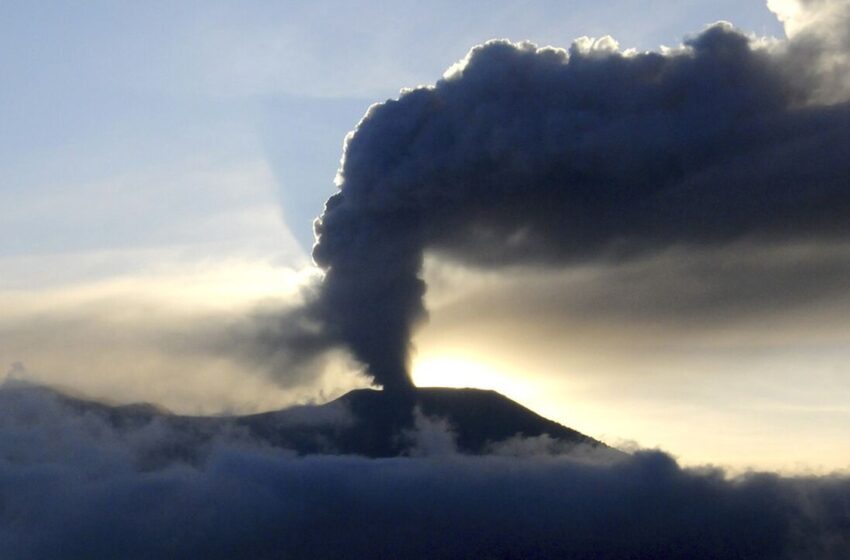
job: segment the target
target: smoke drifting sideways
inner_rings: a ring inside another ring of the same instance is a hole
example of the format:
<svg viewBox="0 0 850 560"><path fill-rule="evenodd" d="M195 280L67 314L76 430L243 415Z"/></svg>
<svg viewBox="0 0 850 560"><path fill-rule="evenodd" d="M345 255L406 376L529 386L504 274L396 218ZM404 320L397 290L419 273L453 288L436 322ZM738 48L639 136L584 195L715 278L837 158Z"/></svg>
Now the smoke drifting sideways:
<svg viewBox="0 0 850 560"><path fill-rule="evenodd" d="M825 57L833 41L819 41L810 29L785 42L753 39L727 24L715 24L680 47L662 52L621 53L613 39L579 40L566 50L496 40L474 48L433 86L404 91L398 99L372 106L347 139L337 181L339 188L315 224L314 261L326 272L311 308L328 338L348 346L378 384L392 390L412 386L408 370L411 335L427 315L423 300L426 289L421 273L426 250L474 267L528 266L550 268L591 261L620 262L675 247L718 247L741 240L764 245L846 239L850 233L850 104Z"/></svg>
<svg viewBox="0 0 850 560"><path fill-rule="evenodd" d="M850 479L840 476L790 478L761 472L730 479L720 470L684 469L663 452L645 451L610 462L544 450L536 441L518 442L507 453L482 456L459 455L443 444L432 453L423 445L418 456L378 459L338 455L300 457L287 450L264 445L239 432L222 431L188 455L186 436L161 422L113 424L104 416L70 407L53 393L0 387L0 557L5 559L102 558L471 558L675 558L844 559L850 549ZM451 439L450 430L436 437L445 423L432 422L425 440ZM304 409L300 421L328 421Z"/></svg>

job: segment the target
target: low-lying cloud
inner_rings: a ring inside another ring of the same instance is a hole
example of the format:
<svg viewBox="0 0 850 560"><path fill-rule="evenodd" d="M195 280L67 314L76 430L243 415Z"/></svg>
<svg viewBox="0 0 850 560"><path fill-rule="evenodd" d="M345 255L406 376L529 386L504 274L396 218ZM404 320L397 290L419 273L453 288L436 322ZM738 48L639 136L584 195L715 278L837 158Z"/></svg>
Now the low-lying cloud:
<svg viewBox="0 0 850 560"><path fill-rule="evenodd" d="M602 462L558 453L548 441L514 442L496 455L468 456L450 452L442 444L430 455L423 445L421 456L373 460L356 456L296 456L291 452L258 444L239 434L221 434L193 461L173 461L152 466L138 458L170 436L163 426L148 425L128 430L115 430L94 415L71 412L49 394L34 393L0 407L0 549L4 558L162 558L166 557L243 558L363 558L374 557L429 558L491 557L502 558L718 559L733 558L786 559L815 558L821 560L845 558L850 550L850 479L841 476L788 478L759 472L731 478L718 469L683 469L663 451L641 451L624 460ZM439 422L431 422L430 431L440 431Z"/></svg>

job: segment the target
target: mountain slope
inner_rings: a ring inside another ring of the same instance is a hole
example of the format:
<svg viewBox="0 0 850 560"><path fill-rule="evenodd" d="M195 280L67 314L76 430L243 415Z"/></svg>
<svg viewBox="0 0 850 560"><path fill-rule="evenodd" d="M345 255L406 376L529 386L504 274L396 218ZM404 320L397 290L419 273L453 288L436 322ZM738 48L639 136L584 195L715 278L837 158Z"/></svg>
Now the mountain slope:
<svg viewBox="0 0 850 560"><path fill-rule="evenodd" d="M149 404L111 405L68 395L46 387L26 385L0 387L0 406L35 397L49 400L68 414L96 418L122 434L157 429L162 433L152 441L146 461L153 465L175 460L191 462L217 437L240 438L294 451L299 454L355 454L373 457L391 457L409 454L416 444L417 419L426 418L442 427L453 437L458 451L469 454L489 453L495 445L519 437L531 438L544 436L564 447L583 445L601 449L610 449L599 441L543 417L496 392L476 389L420 388L402 394L368 389L355 390L327 404L295 407L264 413L240 416L190 416L178 415Z"/></svg>
<svg viewBox="0 0 850 560"><path fill-rule="evenodd" d="M600 442L545 418L494 391L474 389L418 388L406 399L400 399L383 391L365 389L352 391L339 399L352 413L357 420L340 441L349 451L374 456L390 456L405 453L407 442L393 437L413 427L412 410L416 407L426 416L445 420L456 439L458 451L477 454L487 452L492 444L505 441L515 436L534 437L545 435L567 444L583 444L605 447Z"/></svg>

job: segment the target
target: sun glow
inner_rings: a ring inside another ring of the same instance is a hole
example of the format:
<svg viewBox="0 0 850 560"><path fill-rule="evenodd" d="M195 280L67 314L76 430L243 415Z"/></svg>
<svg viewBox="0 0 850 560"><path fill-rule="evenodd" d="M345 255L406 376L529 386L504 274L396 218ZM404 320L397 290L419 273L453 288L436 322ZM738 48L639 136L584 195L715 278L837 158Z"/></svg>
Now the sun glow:
<svg viewBox="0 0 850 560"><path fill-rule="evenodd" d="M422 356L415 361L412 374L414 382L417 386L435 386L461 388L474 388L494 390L517 400L533 400L535 392L533 386L514 376L494 365L477 358L449 353L451 354L437 354Z"/></svg>

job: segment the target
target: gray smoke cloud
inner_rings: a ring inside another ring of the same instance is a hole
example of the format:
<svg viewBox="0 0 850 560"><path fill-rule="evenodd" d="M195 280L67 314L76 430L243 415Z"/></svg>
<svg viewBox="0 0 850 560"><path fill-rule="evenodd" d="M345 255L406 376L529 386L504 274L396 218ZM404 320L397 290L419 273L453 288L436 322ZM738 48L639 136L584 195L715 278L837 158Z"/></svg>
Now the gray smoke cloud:
<svg viewBox="0 0 850 560"><path fill-rule="evenodd" d="M408 369L411 334L426 315L422 266L426 250L477 267L529 266L556 267L590 261L617 262L674 247L717 247L741 241L757 245L847 240L850 224L845 218L850 210L850 104L842 101L832 68L821 64L825 41L820 41L815 57L811 30L778 45L752 39L727 24L718 24L687 40L682 48L661 53L619 53L613 40L577 41L568 51L496 40L477 47L434 86L405 91L398 99L372 106L347 140L338 179L340 191L329 199L316 225L315 262L326 271L313 307L328 336L347 345L379 384L391 389L411 386Z"/></svg>

